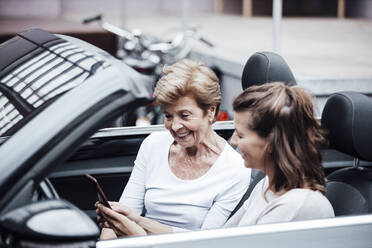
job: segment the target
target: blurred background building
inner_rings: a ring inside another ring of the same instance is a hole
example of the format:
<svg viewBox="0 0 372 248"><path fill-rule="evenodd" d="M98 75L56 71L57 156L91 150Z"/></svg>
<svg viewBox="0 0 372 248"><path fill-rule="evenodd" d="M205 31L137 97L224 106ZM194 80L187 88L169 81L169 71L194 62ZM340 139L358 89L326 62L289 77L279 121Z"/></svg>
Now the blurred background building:
<svg viewBox="0 0 372 248"><path fill-rule="evenodd" d="M0 43L30 27L39 27L51 32L67 34L87 41L102 48L115 55L118 47L117 37L105 31L98 25L84 25L80 22L85 18L98 14L103 14L105 20L124 28L139 28L145 33L160 37L164 37L172 31L188 27L196 27L209 40L213 42L214 47L210 48L196 43L192 57L203 61L209 65L218 66L223 72L221 87L224 99L222 107L230 112L232 99L241 90L240 77L245 61L256 51L270 51L274 50L282 55L291 67L299 84L307 88L317 96L320 108L329 94L343 90L354 90L372 96L372 0L135 0L0 0ZM280 1L281 15L280 26L276 27L272 17L274 10L274 3ZM275 29L280 31L275 39Z"/></svg>

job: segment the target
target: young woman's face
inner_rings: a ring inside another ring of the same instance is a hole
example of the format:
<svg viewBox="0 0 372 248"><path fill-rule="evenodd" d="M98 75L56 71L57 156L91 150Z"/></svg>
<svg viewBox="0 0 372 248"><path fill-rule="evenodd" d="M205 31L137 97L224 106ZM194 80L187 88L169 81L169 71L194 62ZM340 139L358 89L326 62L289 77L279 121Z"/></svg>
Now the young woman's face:
<svg viewBox="0 0 372 248"><path fill-rule="evenodd" d="M211 115L213 119L214 112L208 111L208 114L204 115L203 111L198 105L194 98L189 96L180 97L179 100L173 104L165 105L164 108L164 122L165 128L169 130L172 135L177 142L177 143L186 148L191 147L198 146L202 141L206 139L208 133L211 129Z"/></svg>
<svg viewBox="0 0 372 248"><path fill-rule="evenodd" d="M267 141L259 136L256 132L250 129L248 124L251 122L252 115L247 111L240 112L235 112L234 117L235 131L231 140L231 144L239 149L245 162L245 166L248 168L256 169L264 171L264 151L267 144Z"/></svg>

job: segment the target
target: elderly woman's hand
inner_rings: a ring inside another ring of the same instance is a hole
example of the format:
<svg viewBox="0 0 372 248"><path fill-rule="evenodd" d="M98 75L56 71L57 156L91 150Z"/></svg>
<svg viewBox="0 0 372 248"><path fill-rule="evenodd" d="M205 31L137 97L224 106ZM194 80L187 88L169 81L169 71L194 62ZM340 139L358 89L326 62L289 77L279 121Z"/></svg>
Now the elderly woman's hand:
<svg viewBox="0 0 372 248"><path fill-rule="evenodd" d="M147 235L146 231L140 226L136 223L136 219L140 218L140 216L131 210L127 207L120 204L116 202L110 202L112 209L106 207L99 203L96 203L97 211L96 209L97 214L97 218L100 223L101 227L111 228L117 236L134 236ZM105 220L103 223L103 219Z"/></svg>
<svg viewBox="0 0 372 248"><path fill-rule="evenodd" d="M125 216L131 220L135 222L138 222L140 218L140 215L136 213L136 212L132 210L128 207L124 205L117 202L109 202L112 209L117 212Z"/></svg>
<svg viewBox="0 0 372 248"><path fill-rule="evenodd" d="M172 233L174 229L170 226L165 225L152 220L141 216L126 206L121 204L117 202L109 202L112 209L107 208L98 202L95 204L96 208L97 218L99 223L102 228L109 228L113 230L116 235L121 236L127 235L131 236L135 236L151 234L156 233ZM108 238L112 238L111 236Z"/></svg>
<svg viewBox="0 0 372 248"><path fill-rule="evenodd" d="M139 221L140 215L135 212L128 207L117 202L109 201L109 203L112 209L117 212L124 215L125 216L131 220L135 222L137 222ZM103 218L99 208L98 209L98 204L100 204L101 203L97 201L95 204L97 217L97 221L100 223L105 221L104 218Z"/></svg>

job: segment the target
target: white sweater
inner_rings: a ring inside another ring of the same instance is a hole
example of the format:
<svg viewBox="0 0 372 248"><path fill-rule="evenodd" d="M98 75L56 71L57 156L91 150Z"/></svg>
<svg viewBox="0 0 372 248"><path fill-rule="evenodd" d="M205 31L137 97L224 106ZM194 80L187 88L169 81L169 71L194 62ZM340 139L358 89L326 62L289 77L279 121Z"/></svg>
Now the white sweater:
<svg viewBox="0 0 372 248"><path fill-rule="evenodd" d="M318 191L315 191L307 189L293 189L281 195L275 195L272 191L268 190L266 194L267 202L264 197L264 193L268 187L268 178L266 177L256 185L251 194L240 209L227 222L224 227L247 226L252 225L296 221L334 217L334 212L330 203L326 197Z"/></svg>
<svg viewBox="0 0 372 248"><path fill-rule="evenodd" d="M168 156L170 148L174 140L168 131L162 132L155 132L148 136L143 142L138 153L132 173L127 185L121 197L120 202L139 213L145 208L147 212L145 216L161 223L175 227L173 231L180 231L176 227L184 229L194 230L218 228L223 226L231 212L240 200L247 188L250 180L250 174L251 170L244 167L244 162L240 155L227 143L216 161L207 173L196 179L190 180L183 180L175 176L170 169L168 161Z"/></svg>

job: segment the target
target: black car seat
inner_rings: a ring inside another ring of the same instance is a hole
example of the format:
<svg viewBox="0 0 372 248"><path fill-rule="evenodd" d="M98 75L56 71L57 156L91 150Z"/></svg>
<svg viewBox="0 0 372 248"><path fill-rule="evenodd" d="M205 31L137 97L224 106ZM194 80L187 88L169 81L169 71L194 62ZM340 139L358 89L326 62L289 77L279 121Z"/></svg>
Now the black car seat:
<svg viewBox="0 0 372 248"><path fill-rule="evenodd" d="M288 85L297 83L288 65L283 58L279 55L273 52L256 52L248 59L244 67L241 80L242 80L242 86L243 90L253 85L260 85L265 83L276 82L283 82Z"/></svg>
<svg viewBox="0 0 372 248"><path fill-rule="evenodd" d="M295 79L288 65L283 58L279 55L273 52L257 52L250 56L245 65L243 71L241 81L242 79L242 86L243 90L251 86L256 85L261 85L265 83L276 82L283 82L288 85L293 85L297 84ZM249 186L247 190L238 204L232 212L230 217L235 213L248 198L256 184L264 177L264 173L258 170L253 169L251 174L251 178Z"/></svg>
<svg viewBox="0 0 372 248"><path fill-rule="evenodd" d="M327 191L326 195L333 207L336 216L345 215L354 215L372 212L372 170L359 166L359 160L372 161L372 103L371 99L362 94L354 92L342 92L331 95L327 101L322 114L322 125L328 129L328 136L331 148L354 157L354 166L345 168L339 169L327 176Z"/></svg>

